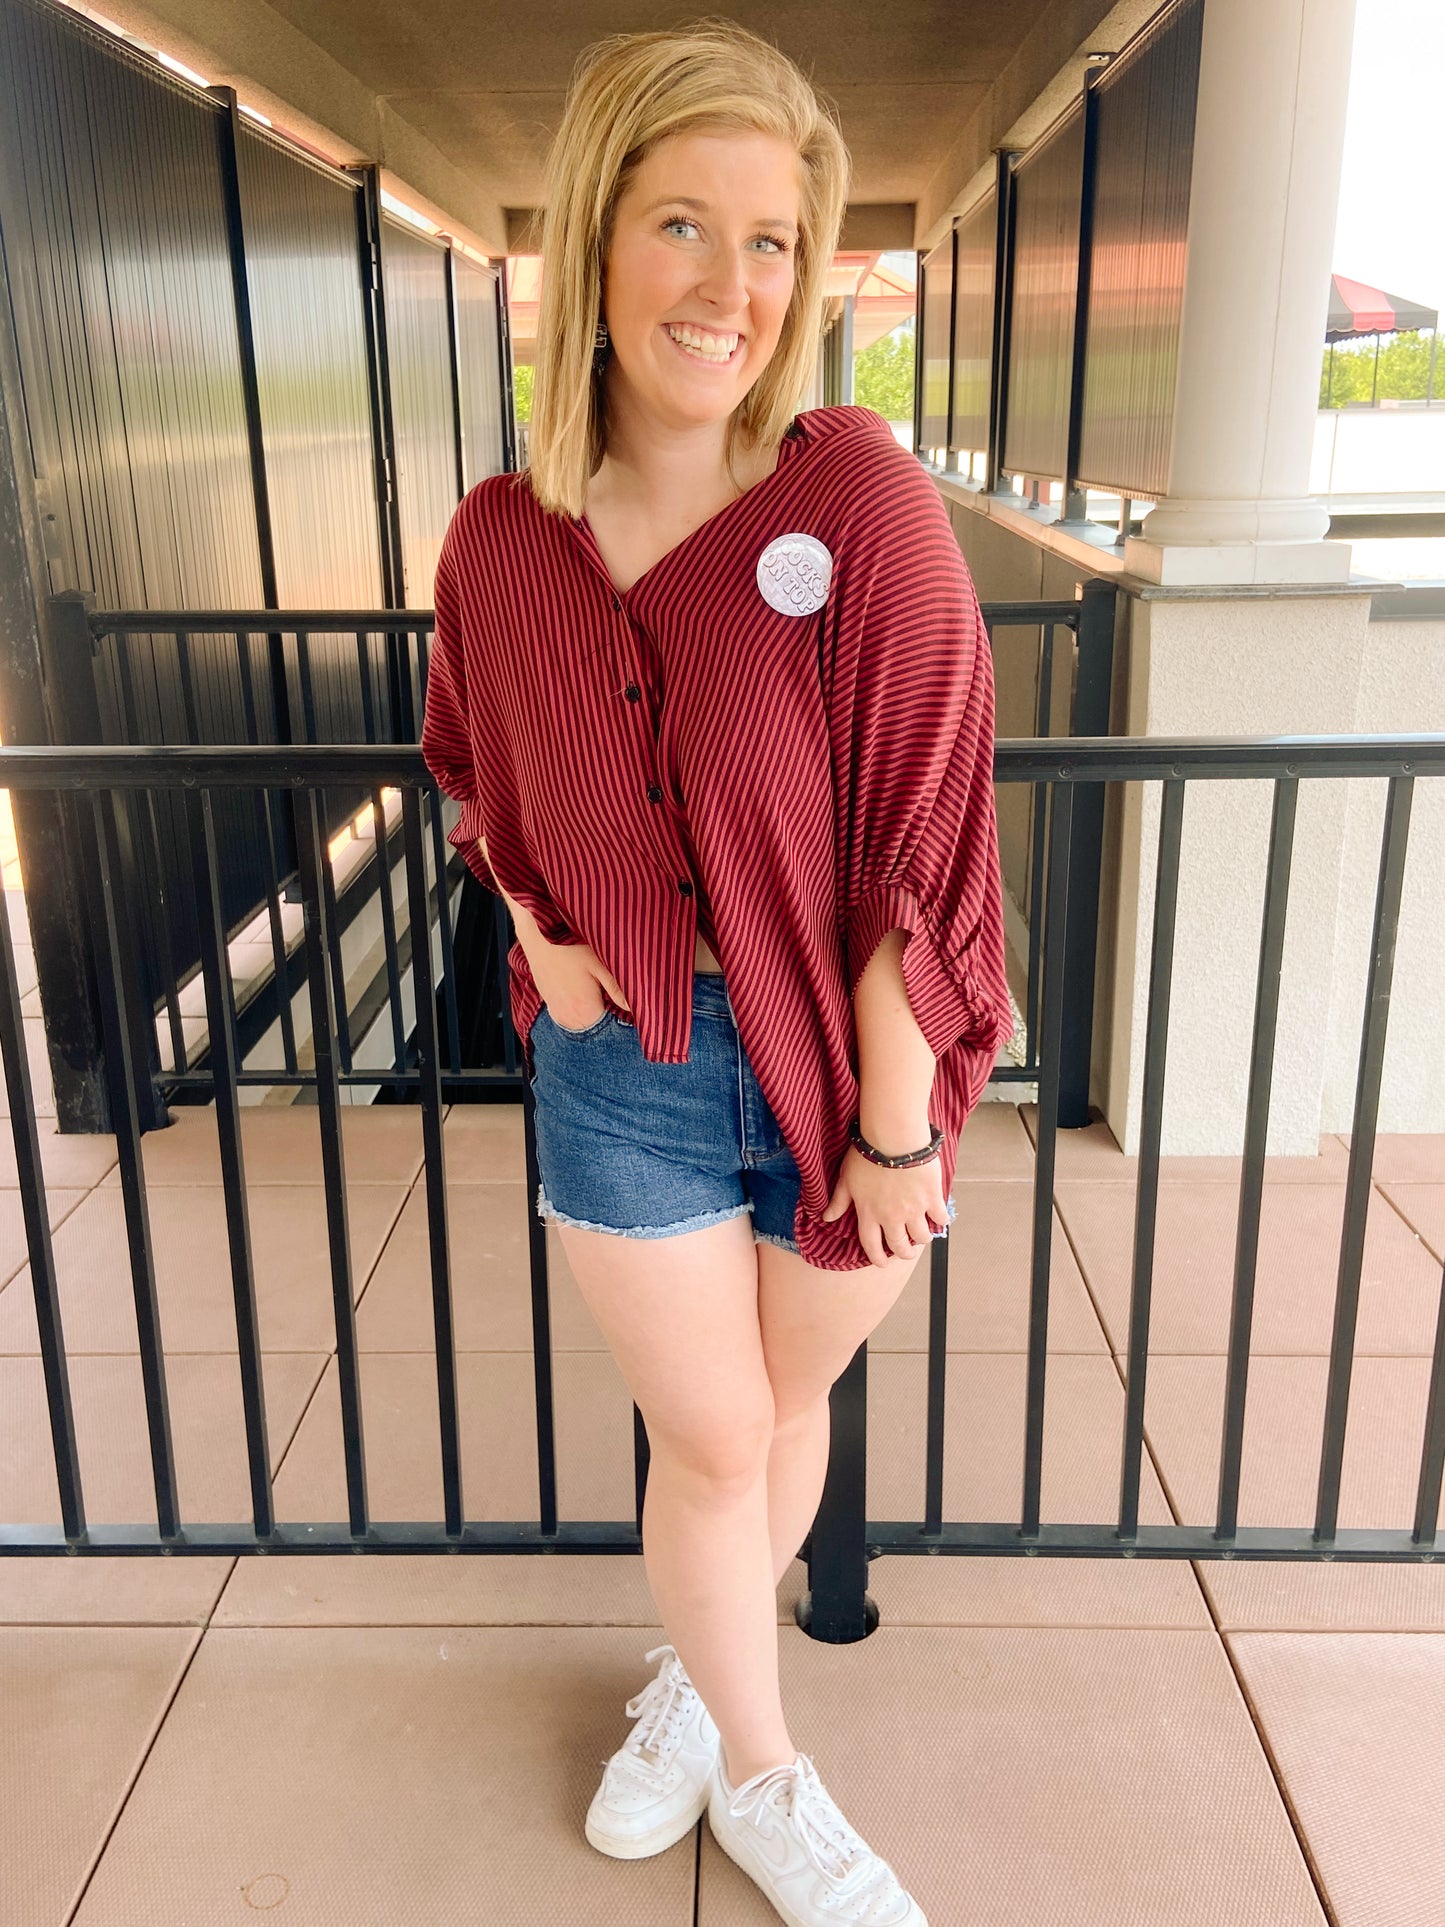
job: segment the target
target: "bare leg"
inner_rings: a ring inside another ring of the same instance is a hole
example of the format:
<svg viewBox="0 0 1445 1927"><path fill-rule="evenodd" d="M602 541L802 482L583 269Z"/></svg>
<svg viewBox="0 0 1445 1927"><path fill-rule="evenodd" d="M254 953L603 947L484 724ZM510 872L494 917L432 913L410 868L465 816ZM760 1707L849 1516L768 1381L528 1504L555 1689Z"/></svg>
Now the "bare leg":
<svg viewBox="0 0 1445 1927"><path fill-rule="evenodd" d="M765 1359L774 1395L775 1429L769 1464L770 1531L776 1587L812 1526L822 1494L828 1462L830 1428L829 1392L860 1346L882 1320L919 1264L918 1258L895 1258L885 1267L869 1267L849 1272L832 1272L809 1266L799 1255L759 1241L759 1320Z"/></svg>
<svg viewBox="0 0 1445 1927"><path fill-rule="evenodd" d="M775 1580L769 1522L768 1462L775 1416L758 1321L758 1267L749 1219L745 1215L676 1238L644 1240L558 1227L572 1270L644 1417L651 1453L642 1522L647 1577L669 1638L721 1732L727 1772L733 1783L796 1757L779 1694Z"/></svg>

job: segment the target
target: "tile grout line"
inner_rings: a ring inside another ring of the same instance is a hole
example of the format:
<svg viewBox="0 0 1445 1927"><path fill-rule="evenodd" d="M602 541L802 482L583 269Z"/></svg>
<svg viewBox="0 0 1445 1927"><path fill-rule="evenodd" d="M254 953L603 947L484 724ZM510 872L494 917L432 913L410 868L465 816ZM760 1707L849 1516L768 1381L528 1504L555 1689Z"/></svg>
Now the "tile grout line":
<svg viewBox="0 0 1445 1927"><path fill-rule="evenodd" d="M1207 1590L1201 1586L1207 1610L1214 1624L1218 1642L1252 1726L1324 1917L1329 1927L1343 1927L1340 1918L1330 1900L1322 1871L1316 1863L1303 1822L1290 1795L1286 1777L1271 1745L1263 1719L1251 1696L1227 1634L1220 1626Z"/></svg>
<svg viewBox="0 0 1445 1927"><path fill-rule="evenodd" d="M79 1881L74 1897L63 1913L60 1927L70 1927L81 1907L149 1759L204 1640L210 1621L209 1613L205 1624L198 1627L189 1653L173 1680L171 1690L153 1723L132 1770L116 1802L110 1818Z"/></svg>

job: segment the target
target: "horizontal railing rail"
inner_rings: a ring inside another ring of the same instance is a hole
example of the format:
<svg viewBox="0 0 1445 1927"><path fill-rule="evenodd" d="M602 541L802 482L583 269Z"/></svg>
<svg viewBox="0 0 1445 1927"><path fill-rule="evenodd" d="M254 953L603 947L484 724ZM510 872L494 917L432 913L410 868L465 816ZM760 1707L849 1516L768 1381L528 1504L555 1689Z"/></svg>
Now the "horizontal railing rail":
<svg viewBox="0 0 1445 1927"><path fill-rule="evenodd" d="M867 1345L833 1387L833 1446L823 1500L806 1545L810 1586L798 1614L813 1636L838 1642L864 1637L878 1619L867 1591L868 1560L885 1553L1429 1561L1445 1553L1437 1527L1445 1449L1445 1326L1438 1321L1410 1526L1340 1527L1341 1476L1381 1075L1414 782L1445 775L1445 735L1016 740L996 744L996 780L1045 784L1048 798L1039 1093L1029 1288L1026 1415L1018 1518L956 1522L943 1518L948 1240L930 1248L925 1481L918 1519L869 1521L865 1509ZM326 1552L610 1552L639 1550L647 1464L646 1431L634 1411L636 1514L632 1521L563 1521L559 1509L545 1228L528 1209L537 1503L535 1520L469 1519L463 1492L435 973L429 934L443 877L428 869L422 805L434 786L415 745L0 749L0 788L79 792L95 836L91 913L98 933L107 1064L155 1501L155 1522L91 1523L82 1488L62 1314L8 914L0 896L0 1033L58 1493L58 1520L0 1526L0 1552L23 1554ZM1339 777L1385 780L1386 794L1338 1266L1314 1523L1298 1527L1240 1524L1240 1476L1265 1154L1298 784ZM1155 1524L1140 1519L1154 1237L1183 807L1188 782L1269 779L1273 789L1242 1158L1217 1507L1207 1522ZM1079 799L1110 781L1161 785L1118 1508L1112 1521L1050 1522L1041 1515L1053 1200L1072 836ZM216 802L222 794L261 787L295 791L304 963L321 1144L347 1501L345 1519L306 1523L276 1517L240 1123L240 1066L217 885ZM376 1520L369 1502L343 1148L338 1039L328 959L330 905L322 882L322 798L329 785L400 791L411 1063L402 1074L420 1108L443 1500L440 1520ZM154 788L181 795L197 902L251 1500L250 1523L188 1520L180 1509L127 1004L134 991L123 970L121 827L136 794ZM522 1086L527 1204L538 1184L530 1090Z"/></svg>

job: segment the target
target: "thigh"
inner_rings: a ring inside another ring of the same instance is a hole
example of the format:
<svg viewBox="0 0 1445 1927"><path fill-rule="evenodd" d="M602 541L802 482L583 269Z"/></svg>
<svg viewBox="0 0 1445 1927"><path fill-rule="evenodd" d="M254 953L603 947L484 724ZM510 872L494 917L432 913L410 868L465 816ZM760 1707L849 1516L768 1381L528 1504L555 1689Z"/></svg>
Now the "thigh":
<svg viewBox="0 0 1445 1927"><path fill-rule="evenodd" d="M759 1323L766 1367L774 1395L776 1424L786 1423L825 1395L896 1301L906 1283L927 1256L891 1258L886 1265L842 1272L810 1266L803 1258L779 1246L758 1241Z"/></svg>
<svg viewBox="0 0 1445 1927"><path fill-rule="evenodd" d="M747 1216L735 1216L705 1228L668 1238L637 1239L563 1226L558 1231L582 1296L598 1323L647 1426L650 1443L662 1443L688 1463L715 1476L748 1475L772 1435L773 1405L759 1327L757 1250Z"/></svg>

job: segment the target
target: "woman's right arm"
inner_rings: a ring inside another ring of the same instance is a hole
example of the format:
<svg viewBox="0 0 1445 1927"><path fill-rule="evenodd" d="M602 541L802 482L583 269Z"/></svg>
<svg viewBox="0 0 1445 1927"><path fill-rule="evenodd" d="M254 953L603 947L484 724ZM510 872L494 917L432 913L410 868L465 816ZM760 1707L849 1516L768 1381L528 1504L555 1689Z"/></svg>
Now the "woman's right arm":
<svg viewBox="0 0 1445 1927"><path fill-rule="evenodd" d="M533 914L498 886L498 891L512 916L513 926L540 995L555 1020L565 1028L584 1029L601 1017L603 1008L595 986L600 982L620 1009L630 1008L619 983L588 944L582 943L564 945L551 943L543 937ZM477 839L483 858L491 868L484 835Z"/></svg>

